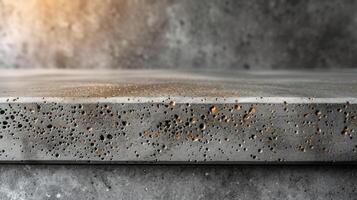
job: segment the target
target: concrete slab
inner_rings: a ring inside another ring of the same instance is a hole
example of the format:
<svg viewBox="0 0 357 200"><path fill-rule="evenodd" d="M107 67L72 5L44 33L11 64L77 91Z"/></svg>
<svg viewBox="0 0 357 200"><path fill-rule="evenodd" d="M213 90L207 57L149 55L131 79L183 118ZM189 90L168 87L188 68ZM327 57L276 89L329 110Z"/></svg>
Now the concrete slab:
<svg viewBox="0 0 357 200"><path fill-rule="evenodd" d="M357 86L356 71L332 72L236 72L214 71L160 71L156 70L118 71L77 71L16 70L12 71L0 71L0 162L121 163L253 163L357 162Z"/></svg>

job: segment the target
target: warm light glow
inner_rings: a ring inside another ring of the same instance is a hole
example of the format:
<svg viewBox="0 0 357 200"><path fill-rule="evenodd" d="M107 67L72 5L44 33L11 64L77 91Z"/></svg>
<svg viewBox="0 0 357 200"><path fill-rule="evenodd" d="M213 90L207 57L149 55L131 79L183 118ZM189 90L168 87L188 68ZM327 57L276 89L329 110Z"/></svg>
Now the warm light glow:
<svg viewBox="0 0 357 200"><path fill-rule="evenodd" d="M132 47L137 45L144 46L149 41L148 37L155 37L154 31L160 31L158 18L152 18L150 13L144 12L147 4L140 1L114 0L18 0L3 0L3 5L7 10L5 16L1 23L6 31L6 35L0 38L0 45L8 45L8 55L4 55L9 60L17 63L22 59L24 63L19 65L44 65L43 67L54 65L57 67L86 67L90 66L97 67L107 67L117 63L121 56L141 52L133 52ZM31 63L32 59L42 63ZM160 7L150 9L159 11Z"/></svg>

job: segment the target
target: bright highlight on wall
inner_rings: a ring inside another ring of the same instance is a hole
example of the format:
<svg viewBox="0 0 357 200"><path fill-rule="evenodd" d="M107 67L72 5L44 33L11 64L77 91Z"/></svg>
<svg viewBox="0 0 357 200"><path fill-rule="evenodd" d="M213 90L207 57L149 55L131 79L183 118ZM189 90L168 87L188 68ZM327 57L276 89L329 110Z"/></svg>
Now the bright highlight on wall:
<svg viewBox="0 0 357 200"><path fill-rule="evenodd" d="M120 64L121 57L140 52L132 52L131 46L145 46L145 42L149 41L148 37L153 37L153 32L157 31L160 24L159 19L152 17L150 12L145 12L147 4L136 0L131 1L119 0L0 0L0 61L6 58L7 64L13 64L21 67L32 66L70 68L76 67L91 68L109 67ZM158 5L151 5L150 9L160 14L160 4Z"/></svg>

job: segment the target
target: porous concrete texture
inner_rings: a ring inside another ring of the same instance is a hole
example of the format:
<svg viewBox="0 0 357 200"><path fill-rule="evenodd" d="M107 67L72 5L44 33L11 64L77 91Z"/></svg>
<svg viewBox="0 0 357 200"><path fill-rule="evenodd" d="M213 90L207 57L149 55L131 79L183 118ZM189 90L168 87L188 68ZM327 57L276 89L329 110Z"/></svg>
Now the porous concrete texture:
<svg viewBox="0 0 357 200"><path fill-rule="evenodd" d="M0 0L0 66L11 68L17 67L26 68L42 67L47 68L215 68L238 69L308 68L346 68L357 67L357 2L353 0L268 0L264 1L256 0L144 0L70 0Z"/></svg>
<svg viewBox="0 0 357 200"><path fill-rule="evenodd" d="M228 199L243 200L247 199L278 200L334 200L338 199L349 200L355 200L357 196L357 170L355 166L247 166L195 166L191 165L185 166L139 165L121 166L83 165L79 166L73 165L62 166L50 165L45 166L39 165L0 165L0 199L5 200L65 200L69 199L78 200L94 200L98 199L109 200L115 200L119 199L126 200L172 200L176 199L189 200L224 200Z"/></svg>
<svg viewBox="0 0 357 200"><path fill-rule="evenodd" d="M214 69L230 69L223 78L215 78L215 72L209 75L213 85L207 81L208 75L187 73L169 74L159 77L145 71L131 83L126 82L132 78L133 74L121 72L120 79L107 82L105 77L116 77L118 73L110 75L96 72L95 77L80 79L79 72L58 72L52 74L27 71L25 75L21 72L0 72L0 95L6 109L6 116L0 114L0 132L6 134L0 140L0 148L10 147L0 155L26 155L25 150L31 155L54 159L62 158L65 151L42 132L52 136L62 127L56 119L45 117L51 115L50 108L45 107L46 113L40 113L37 104L45 101L40 96L46 96L54 107L68 106L72 95L72 101L84 100L89 97L105 102L102 97L120 97L130 96L139 97L143 94L166 105L182 106L179 101L172 103L169 98L152 98L159 94L173 94L179 96L183 93L198 97L207 96L210 104L214 101L212 94L223 96L237 97L232 88L244 90L243 100L259 102L273 100L280 105L284 95L290 94L286 106L287 114L276 116L282 119L297 116L293 102L299 101L310 105L316 103L323 108L322 113L312 109L302 129L310 126L314 138L328 140L331 132L336 136L338 147L324 145L328 148L351 148L355 139L355 120L351 114L351 104L345 101L356 98L356 84L355 71L339 72L335 76L312 73L289 72L280 74L274 71L254 72L259 69L271 69L332 68L336 69L356 67L357 1L351 0L178 0L0 0L0 68L145 68ZM286 162L277 166L265 165L256 166L234 165L59 165L0 165L0 199L8 200L67 199L212 199L322 199L357 199L356 187L357 173L355 166L316 166L310 165L286 166ZM30 145L15 150L10 148L21 139L25 140L26 134L36 132L31 129L27 132L23 124L37 128L39 143L34 135L30 135L35 150L44 151L37 156ZM296 149L296 153L312 155L311 140L307 138ZM294 123L285 121L275 125L292 126L284 131L290 134L299 127L294 127ZM30 123L36 116L42 116L47 124ZM255 74L248 74L241 72L231 73L236 69L251 69ZM259 144L260 135L255 139L249 135L248 144ZM176 78L185 80L183 84L172 84ZM251 107L246 104L239 112L249 111ZM22 107L27 103L36 107L27 110ZM252 123L261 118L254 113ZM337 158L353 158L349 153ZM103 146L100 135L95 143ZM97 131L86 125L85 131ZM282 139L273 135L272 142ZM13 118L11 112L18 114L20 118ZM38 74L30 79L26 74ZM268 96L273 93L273 98L256 98ZM151 82L152 78L161 80L157 82ZM221 123L226 123L228 118L223 118ZM103 123L99 119L92 124ZM299 138L299 134L290 137ZM61 142L62 138L53 139Z"/></svg>
<svg viewBox="0 0 357 200"><path fill-rule="evenodd" d="M235 73L223 71L203 72L199 71L145 70L88 71L39 70L35 71L23 70L2 70L0 92L0 161L5 162L35 161L44 163L51 162L106 162L125 163L129 162L152 163L228 163L301 162L357 162L357 140L355 136L357 129L357 81L352 70L341 72L285 72L265 73L255 72Z"/></svg>

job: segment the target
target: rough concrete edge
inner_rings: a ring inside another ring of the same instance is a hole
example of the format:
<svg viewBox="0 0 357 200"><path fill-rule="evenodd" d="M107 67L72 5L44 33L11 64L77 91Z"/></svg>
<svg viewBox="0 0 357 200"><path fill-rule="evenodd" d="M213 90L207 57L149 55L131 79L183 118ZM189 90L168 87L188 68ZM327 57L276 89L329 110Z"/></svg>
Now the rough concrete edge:
<svg viewBox="0 0 357 200"><path fill-rule="evenodd" d="M327 98L299 97L230 97L226 98L220 97L214 98L216 97L0 97L0 103L61 103L65 104L78 103L88 104L95 103L124 103L128 104L143 103L174 103L183 104L187 103L200 104L211 104L215 103L220 104L243 103L275 104L287 103L288 104L353 104L357 104L357 98L353 97Z"/></svg>

